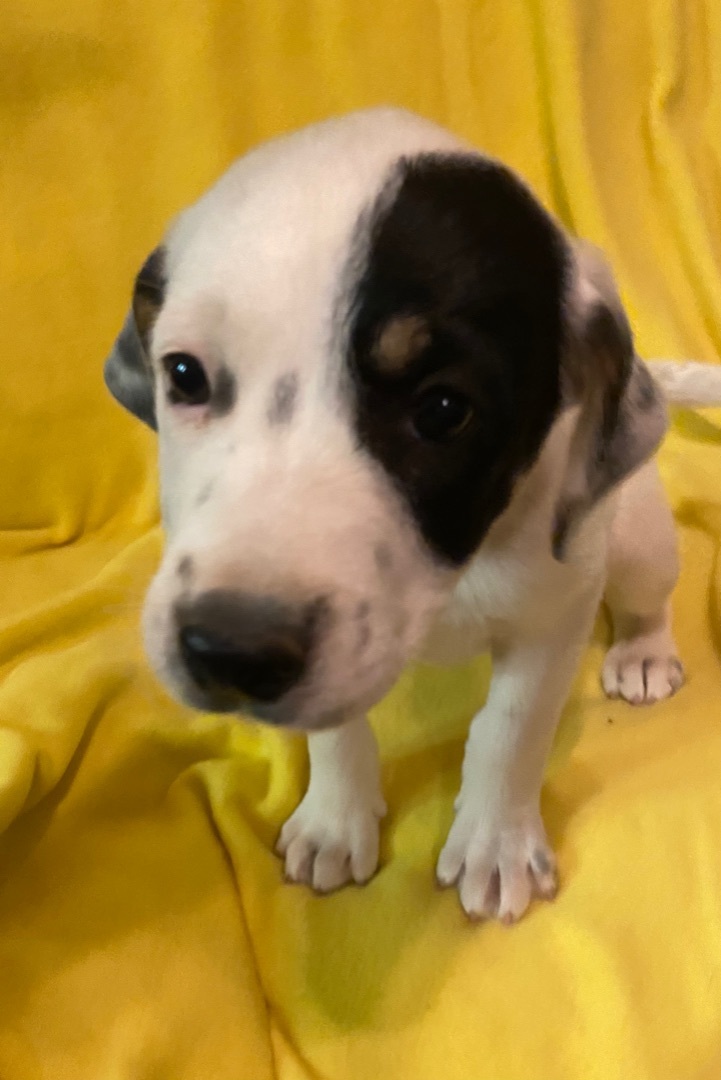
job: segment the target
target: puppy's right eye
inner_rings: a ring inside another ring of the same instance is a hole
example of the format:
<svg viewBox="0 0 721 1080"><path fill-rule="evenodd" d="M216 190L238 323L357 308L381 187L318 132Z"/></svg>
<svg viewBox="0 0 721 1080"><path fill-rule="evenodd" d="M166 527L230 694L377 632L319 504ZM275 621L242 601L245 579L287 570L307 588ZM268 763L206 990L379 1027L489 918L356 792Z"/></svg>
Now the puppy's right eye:
<svg viewBox="0 0 721 1080"><path fill-rule="evenodd" d="M170 386L170 400L174 403L179 403L189 405L201 405L208 402L210 395L210 386L201 362L191 355L184 353L170 353L163 358L163 366L166 372Z"/></svg>

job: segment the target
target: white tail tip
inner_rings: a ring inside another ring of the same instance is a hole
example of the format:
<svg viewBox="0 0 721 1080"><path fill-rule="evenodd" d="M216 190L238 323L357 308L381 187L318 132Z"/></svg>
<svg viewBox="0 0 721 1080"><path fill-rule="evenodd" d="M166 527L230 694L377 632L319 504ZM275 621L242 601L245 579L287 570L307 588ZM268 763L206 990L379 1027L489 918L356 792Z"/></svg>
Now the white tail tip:
<svg viewBox="0 0 721 1080"><path fill-rule="evenodd" d="M670 404L688 408L721 406L721 364L688 361L656 360L647 364L654 378L661 386Z"/></svg>

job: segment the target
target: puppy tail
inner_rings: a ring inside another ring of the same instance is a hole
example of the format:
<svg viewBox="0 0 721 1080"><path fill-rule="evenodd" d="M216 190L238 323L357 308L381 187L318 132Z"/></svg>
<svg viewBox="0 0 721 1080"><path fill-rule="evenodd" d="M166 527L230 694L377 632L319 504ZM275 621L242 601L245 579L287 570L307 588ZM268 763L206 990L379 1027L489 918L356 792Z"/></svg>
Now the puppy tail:
<svg viewBox="0 0 721 1080"><path fill-rule="evenodd" d="M686 361L657 360L649 362L648 367L657 383L662 387L669 404L687 408L708 407L721 407L721 364Z"/></svg>

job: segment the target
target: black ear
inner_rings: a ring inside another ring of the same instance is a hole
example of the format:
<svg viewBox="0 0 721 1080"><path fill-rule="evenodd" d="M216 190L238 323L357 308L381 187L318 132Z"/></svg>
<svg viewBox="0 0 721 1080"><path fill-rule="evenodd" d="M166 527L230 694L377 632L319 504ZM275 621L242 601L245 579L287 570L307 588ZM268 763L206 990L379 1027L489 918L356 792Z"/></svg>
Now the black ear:
<svg viewBox="0 0 721 1080"><path fill-rule="evenodd" d="M567 404L579 406L579 417L571 441L569 457L556 510L552 543L554 556L561 560L574 527L586 512L653 454L662 440L668 425L664 399L644 363L635 355L631 329L609 268L602 254L590 245L578 243L575 253L575 274L567 314L567 347L563 366L564 396Z"/></svg>
<svg viewBox="0 0 721 1080"><path fill-rule="evenodd" d="M153 381L148 354L148 345L151 330L163 301L165 286L163 247L159 247L149 256L136 277L131 308L104 368L105 382L113 396L128 410L155 430L156 422Z"/></svg>

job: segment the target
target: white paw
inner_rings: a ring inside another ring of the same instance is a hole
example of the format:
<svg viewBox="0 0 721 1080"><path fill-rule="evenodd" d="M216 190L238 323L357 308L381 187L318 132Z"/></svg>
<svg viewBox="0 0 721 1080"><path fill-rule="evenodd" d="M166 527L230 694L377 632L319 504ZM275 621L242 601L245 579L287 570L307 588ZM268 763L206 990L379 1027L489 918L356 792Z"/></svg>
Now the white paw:
<svg viewBox="0 0 721 1080"><path fill-rule="evenodd" d="M671 639L664 635L663 639L655 641L652 637L623 640L613 645L606 656L602 672L602 685L607 696L611 698L622 698L633 705L650 704L672 696L684 683L684 671Z"/></svg>
<svg viewBox="0 0 721 1080"><path fill-rule="evenodd" d="M379 819L387 812L381 797L369 802L359 796L353 798L352 794L333 805L310 790L283 827L276 848L277 853L285 857L285 874L289 881L307 884L320 893L328 893L352 881L358 884L365 884L377 870L379 851Z"/></svg>
<svg viewBox="0 0 721 1080"><path fill-rule="evenodd" d="M494 827L476 806L462 802L437 865L437 879L445 887L457 884L461 903L467 915L472 919L497 918L505 924L513 923L523 915L534 896L552 900L557 891L557 875L555 858L549 845L539 812L528 812Z"/></svg>

